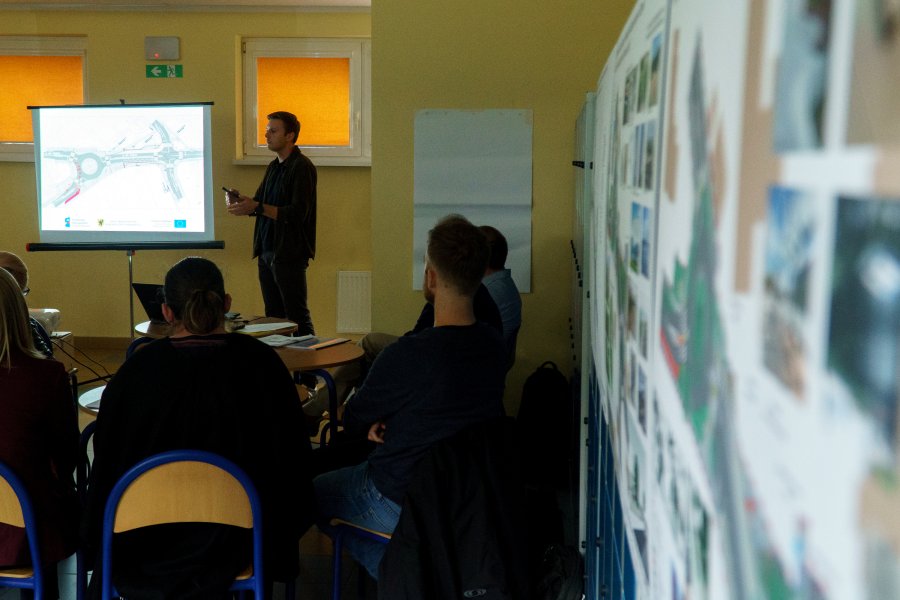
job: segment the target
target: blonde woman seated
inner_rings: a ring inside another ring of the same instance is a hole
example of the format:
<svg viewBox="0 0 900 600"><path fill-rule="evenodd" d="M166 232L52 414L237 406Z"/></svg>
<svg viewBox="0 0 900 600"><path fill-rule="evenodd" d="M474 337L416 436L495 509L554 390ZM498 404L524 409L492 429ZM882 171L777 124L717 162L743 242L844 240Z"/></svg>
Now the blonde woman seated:
<svg viewBox="0 0 900 600"><path fill-rule="evenodd" d="M313 497L308 469L310 448L304 429L301 405L290 373L272 348L249 336L224 331L224 315L231 305L220 270L209 260L191 256L174 265L165 277L163 313L174 329L171 336L148 343L126 360L103 392L94 439L94 458L84 525L92 553L97 551L105 502L116 481L138 461L163 451L188 448L214 452L236 463L246 471L259 491L263 506L265 573L280 582L297 576L299 539L313 521ZM250 562L250 532L223 525L200 523L178 523L144 528L114 536L114 585L126 598L191 599L222 597L236 575ZM91 593L100 588L96 569L91 581Z"/></svg>
<svg viewBox="0 0 900 600"><path fill-rule="evenodd" d="M30 290L29 285L29 278L27 266L18 256L10 252L0 251L0 268L4 269L12 275L16 281L20 289L23 296L27 296ZM36 349L47 358L53 358L53 348L50 337L42 325L34 318L29 316L28 320L32 338Z"/></svg>
<svg viewBox="0 0 900 600"><path fill-rule="evenodd" d="M62 363L47 359L35 349L29 324L27 309L19 285L10 273L0 267L0 458L23 480L35 507L44 567L46 597L58 598L56 571L56 563L74 552L77 540L78 504L72 474L76 465L79 435L76 412L67 375ZM0 566L30 565L30 554L24 529L0 524Z"/></svg>

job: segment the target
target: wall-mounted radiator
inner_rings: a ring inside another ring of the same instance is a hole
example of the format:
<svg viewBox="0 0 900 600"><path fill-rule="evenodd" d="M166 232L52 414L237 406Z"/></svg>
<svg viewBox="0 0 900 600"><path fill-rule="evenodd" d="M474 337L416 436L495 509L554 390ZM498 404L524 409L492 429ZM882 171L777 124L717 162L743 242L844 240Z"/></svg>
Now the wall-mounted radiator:
<svg viewBox="0 0 900 600"><path fill-rule="evenodd" d="M337 307L337 333L367 333L371 331L371 271L338 271Z"/></svg>

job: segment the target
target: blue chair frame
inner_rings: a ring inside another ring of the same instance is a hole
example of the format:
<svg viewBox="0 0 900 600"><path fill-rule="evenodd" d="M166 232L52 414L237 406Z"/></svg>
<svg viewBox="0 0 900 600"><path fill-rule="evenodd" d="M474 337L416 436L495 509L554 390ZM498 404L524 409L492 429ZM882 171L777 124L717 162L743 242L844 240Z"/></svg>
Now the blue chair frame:
<svg viewBox="0 0 900 600"><path fill-rule="evenodd" d="M96 427L96 419L87 424L80 434L78 461L76 467L76 489L80 504L83 510L86 505L87 486L91 468L87 450L92 436ZM87 585L87 574L86 561L83 548L79 546L76 551L76 600L81 600L85 597Z"/></svg>
<svg viewBox="0 0 900 600"><path fill-rule="evenodd" d="M321 430L319 444L323 447L330 444L335 439L334 435L338 430L338 426L342 423L338 418L338 401L335 382L331 374L325 369L312 369L310 370L294 372L294 379L297 384L301 383L300 379L301 373L307 373L320 377L324 380L329 396L329 415L328 422Z"/></svg>
<svg viewBox="0 0 900 600"><path fill-rule="evenodd" d="M16 569L16 576L2 574L14 570L0 568L0 587L24 589L31 589L34 593L35 600L42 600L45 593L43 587L43 566L41 560L39 539L33 506L29 495L22 481L6 463L0 461L0 478L6 481L16 496L19 504L30 550L32 565L30 569ZM0 522L7 522L5 518L0 518ZM30 570L31 576L24 575ZM14 521L12 524L18 526Z"/></svg>
<svg viewBox="0 0 900 600"><path fill-rule="evenodd" d="M380 532L368 529L340 519L333 519L330 523L333 533L333 575L332 600L341 600L342 554L344 537L349 534L386 545L390 542L392 535L388 533ZM365 578L368 572L360 563L358 571L358 598L365 599Z"/></svg>
<svg viewBox="0 0 900 600"><path fill-rule="evenodd" d="M173 450L154 455L140 462L127 471L114 486L105 506L101 545L102 569L102 600L109 600L118 597L112 583L112 543L116 514L121 498L131 484L143 475L158 467L177 462L197 462L206 463L224 471L238 481L247 494L252 516L253 536L253 573L249 577L235 580L229 589L233 591L253 591L256 600L264 599L264 577L262 547L262 506L257 490L248 475L238 466L222 456L209 452L197 450Z"/></svg>

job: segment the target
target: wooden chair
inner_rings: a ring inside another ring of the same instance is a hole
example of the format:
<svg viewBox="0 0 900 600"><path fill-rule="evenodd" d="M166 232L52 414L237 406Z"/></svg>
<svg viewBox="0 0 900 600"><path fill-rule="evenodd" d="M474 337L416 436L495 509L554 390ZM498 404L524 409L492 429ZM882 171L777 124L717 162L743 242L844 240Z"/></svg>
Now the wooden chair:
<svg viewBox="0 0 900 600"><path fill-rule="evenodd" d="M174 450L155 455L140 462L124 474L113 488L105 507L101 544L102 568L102 599L107 600L118 596L112 584L112 546L113 534L153 525L190 522L219 523L253 530L253 561L236 579L230 589L234 591L253 591L256 600L264 599L264 580L261 518L262 512L259 496L252 482L243 470L229 460L213 453L195 450Z"/></svg>
<svg viewBox="0 0 900 600"><path fill-rule="evenodd" d="M0 461L0 522L25 529L31 557L31 567L0 568L0 587L24 589L33 590L35 600L42 600L44 596L42 562L41 564L39 538L32 503L23 483L7 464Z"/></svg>

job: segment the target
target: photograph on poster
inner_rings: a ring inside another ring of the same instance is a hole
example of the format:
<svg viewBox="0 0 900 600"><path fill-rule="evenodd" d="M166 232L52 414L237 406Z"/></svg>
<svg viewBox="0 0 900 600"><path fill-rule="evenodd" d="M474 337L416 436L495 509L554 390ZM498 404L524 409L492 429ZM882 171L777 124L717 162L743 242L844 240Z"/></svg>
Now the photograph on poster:
<svg viewBox="0 0 900 600"><path fill-rule="evenodd" d="M634 179L632 183L633 187L643 189L644 187L644 169L646 149L645 141L646 137L646 124L642 123L635 126L635 136L634 175Z"/></svg>
<svg viewBox="0 0 900 600"><path fill-rule="evenodd" d="M639 344L642 357L646 360L648 357L648 331L649 327L648 322L648 313L643 307L640 309L639 320Z"/></svg>
<svg viewBox="0 0 900 600"><path fill-rule="evenodd" d="M820 148L823 143L823 132L825 116L826 86L829 56L829 34L832 6L831 0L783 0L783 28L775 94L773 143L775 152L785 152Z"/></svg>
<svg viewBox="0 0 900 600"><path fill-rule="evenodd" d="M803 400L807 375L807 325L811 277L815 257L813 244L816 235L814 198L810 192L778 186L770 186L769 191L766 234L762 315L763 339L763 360L766 368L799 400Z"/></svg>
<svg viewBox="0 0 900 600"><path fill-rule="evenodd" d="M637 112L642 112L646 109L647 105L649 82L650 61L649 52L644 54L639 64L639 75L638 98L638 103Z"/></svg>
<svg viewBox="0 0 900 600"><path fill-rule="evenodd" d="M658 33L653 37L650 57L650 72L649 97L649 104L651 108L656 107L659 99L661 84L660 70L662 59L661 53L662 45L662 33Z"/></svg>
<svg viewBox="0 0 900 600"><path fill-rule="evenodd" d="M622 125L627 125L631 122L634 110L633 111L634 100L636 92L636 70L633 70L629 72L625 80L623 92L623 101L622 105L623 109L622 116Z"/></svg>
<svg viewBox="0 0 900 600"><path fill-rule="evenodd" d="M859 410L869 419L887 449L894 448L897 442L897 403L900 318L900 200L840 196L838 200L831 288L831 307L828 346L828 367L846 387Z"/></svg>
<svg viewBox="0 0 900 600"><path fill-rule="evenodd" d="M637 380L637 414L640 425L645 436L647 432L647 378L644 368L639 365L637 371L638 371Z"/></svg>
<svg viewBox="0 0 900 600"><path fill-rule="evenodd" d="M642 241L642 225L643 207L636 202L632 202L631 213L631 248L629 264L632 272L636 273L640 273Z"/></svg>
<svg viewBox="0 0 900 600"><path fill-rule="evenodd" d="M643 150L643 188L647 190L652 190L655 184L655 180L654 173L656 161L656 120L651 120L644 124L646 137L645 138L645 146Z"/></svg>
<svg viewBox="0 0 900 600"><path fill-rule="evenodd" d="M641 214L641 265L640 272L643 277L649 278L650 268L650 259L652 255L652 237L653 233L652 220L652 211L649 207L643 206Z"/></svg>
<svg viewBox="0 0 900 600"><path fill-rule="evenodd" d="M637 327L637 302L633 284L629 281L628 288L628 295L626 319L626 328L625 332L629 338L633 339L636 335Z"/></svg>
<svg viewBox="0 0 900 600"><path fill-rule="evenodd" d="M900 80L896 76L897 66L900 62L900 3L883 0L857 0L856 5L855 25L854 29L849 106L847 117L847 141L851 144L887 144L900 142Z"/></svg>
<svg viewBox="0 0 900 600"><path fill-rule="evenodd" d="M614 262L610 253L605 253L607 262L605 291L604 314L604 320L605 334L604 338L606 363L605 364L607 379L606 384L611 391L613 385L612 378L614 371L614 364L616 341L616 320L618 313L618 309L615 301L616 295L615 293L616 289L614 281Z"/></svg>

